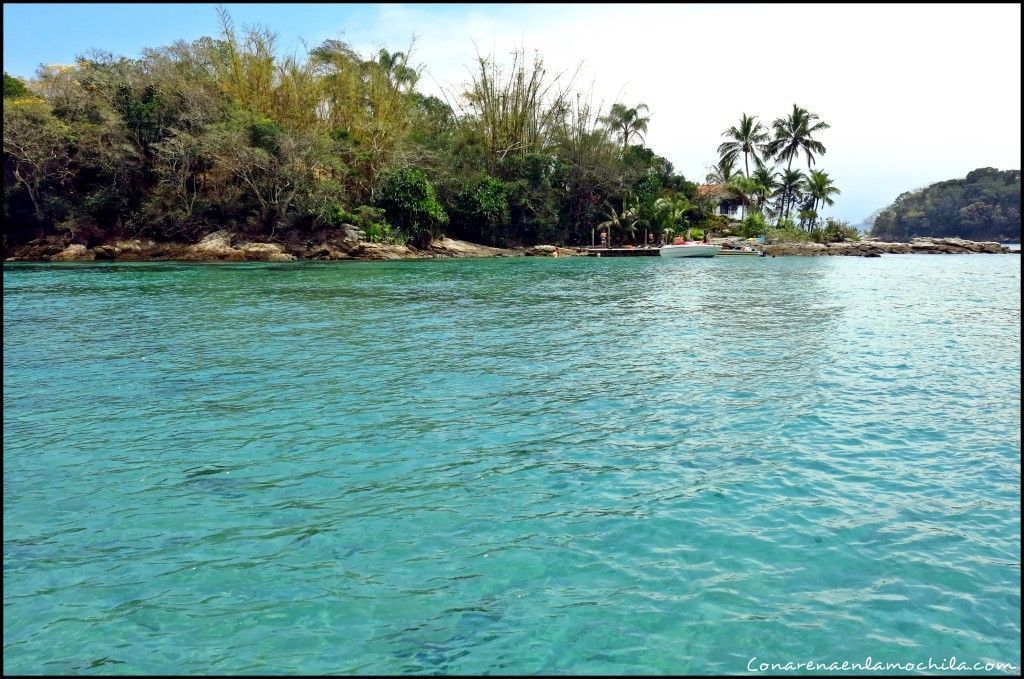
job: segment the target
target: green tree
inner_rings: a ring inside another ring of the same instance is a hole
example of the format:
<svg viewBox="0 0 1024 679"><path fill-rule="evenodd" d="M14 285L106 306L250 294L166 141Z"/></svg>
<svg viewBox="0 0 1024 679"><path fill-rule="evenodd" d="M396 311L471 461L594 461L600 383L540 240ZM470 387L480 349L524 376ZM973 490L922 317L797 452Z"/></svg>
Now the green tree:
<svg viewBox="0 0 1024 679"><path fill-rule="evenodd" d="M435 190L422 171L414 168L404 168L385 175L377 200L377 206L383 208L390 222L398 227L417 245L422 247L428 245L431 240L440 236L440 228L448 222L448 216L438 201Z"/></svg>
<svg viewBox="0 0 1024 679"><path fill-rule="evenodd" d="M718 150L719 154L723 159L728 158L734 163L738 155L742 153L744 161L744 175L750 178L749 158L753 156L756 164L760 165L761 161L759 153L769 138L766 129L755 117L742 113L739 125L730 127L722 134L730 139L721 144Z"/></svg>
<svg viewBox="0 0 1024 679"><path fill-rule="evenodd" d="M812 170L806 179L806 186L807 196L811 201L811 205L810 209L816 213L820 204L830 206L834 204L832 196L838 195L842 192L835 186L833 181L826 171L818 170ZM811 227L815 226L817 214L811 221Z"/></svg>
<svg viewBox="0 0 1024 679"><path fill-rule="evenodd" d="M799 170L785 170L780 175L778 187L776 190L776 195L779 199L778 210L780 225L783 218L789 219L793 206L799 199L805 185L805 175Z"/></svg>
<svg viewBox="0 0 1024 679"><path fill-rule="evenodd" d="M4 81L3 86L3 98L18 98L31 96L32 92L28 88L23 81L4 72L3 77Z"/></svg>
<svg viewBox="0 0 1024 679"><path fill-rule="evenodd" d="M766 146L766 154L787 162L787 170L791 170L793 159L802 152L806 155L809 170L813 166L815 154L822 155L826 152L825 146L819 141L813 138L814 134L829 129L829 124L820 120L819 116L794 104L793 109L787 117L776 119L773 123L774 137Z"/></svg>
<svg viewBox="0 0 1024 679"><path fill-rule="evenodd" d="M642 103L635 107L628 107L620 103L615 103L608 114L602 120L611 132L620 138L624 155L634 137L643 140L651 117L642 115L648 111L647 105Z"/></svg>
<svg viewBox="0 0 1024 679"><path fill-rule="evenodd" d="M694 205L684 196L677 192L668 192L655 203L660 219L660 227L667 240L680 231L684 226L687 214L694 210Z"/></svg>

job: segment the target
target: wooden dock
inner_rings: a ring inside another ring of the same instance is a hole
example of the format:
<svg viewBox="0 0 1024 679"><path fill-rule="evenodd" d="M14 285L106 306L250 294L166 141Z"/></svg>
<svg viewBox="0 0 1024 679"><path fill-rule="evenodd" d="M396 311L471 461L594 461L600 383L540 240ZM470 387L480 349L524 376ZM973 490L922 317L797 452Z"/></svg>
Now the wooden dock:
<svg viewBox="0 0 1024 679"><path fill-rule="evenodd" d="M659 247L653 247L615 248L599 247L593 247L585 248L588 256L597 257L621 257L644 256L659 256Z"/></svg>

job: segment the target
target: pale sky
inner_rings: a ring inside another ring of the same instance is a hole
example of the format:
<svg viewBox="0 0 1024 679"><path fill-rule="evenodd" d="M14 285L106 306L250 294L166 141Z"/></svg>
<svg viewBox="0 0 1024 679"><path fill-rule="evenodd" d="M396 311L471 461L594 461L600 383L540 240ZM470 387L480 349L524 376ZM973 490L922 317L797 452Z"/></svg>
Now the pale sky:
<svg viewBox="0 0 1024 679"><path fill-rule="evenodd" d="M815 165L830 172L843 193L826 213L857 223L904 192L985 166L1007 169L1021 168L1021 8L1019 4L895 5L226 5L238 24L263 23L278 31L286 48L297 46L300 37L312 44L329 37L341 37L363 52L382 46L402 50L416 34L415 60L427 66L420 88L431 94L464 83L477 44L481 51L507 55L517 44L541 51L552 71L572 71L582 61L581 86L595 85L594 102L646 103L650 108L649 146L669 159L689 180L702 180L727 127L737 123L741 113L755 114L767 123L788 112L794 102L818 114L833 127L819 137L829 150ZM137 57L139 48L217 33L214 5L4 5L4 70L29 76L37 63L67 63L90 46Z"/></svg>

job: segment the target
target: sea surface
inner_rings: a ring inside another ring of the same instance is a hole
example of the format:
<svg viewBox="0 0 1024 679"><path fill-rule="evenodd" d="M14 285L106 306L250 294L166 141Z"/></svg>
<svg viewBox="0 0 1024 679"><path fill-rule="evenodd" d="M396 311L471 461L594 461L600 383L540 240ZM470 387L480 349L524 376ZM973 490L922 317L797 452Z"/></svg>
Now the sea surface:
<svg viewBox="0 0 1024 679"><path fill-rule="evenodd" d="M879 258L717 258L706 260L539 258L340 263L103 263L3 266L3 669L5 673L744 673L763 662L1001 662L1021 666L1021 348L1020 259L1017 255L887 256Z"/></svg>

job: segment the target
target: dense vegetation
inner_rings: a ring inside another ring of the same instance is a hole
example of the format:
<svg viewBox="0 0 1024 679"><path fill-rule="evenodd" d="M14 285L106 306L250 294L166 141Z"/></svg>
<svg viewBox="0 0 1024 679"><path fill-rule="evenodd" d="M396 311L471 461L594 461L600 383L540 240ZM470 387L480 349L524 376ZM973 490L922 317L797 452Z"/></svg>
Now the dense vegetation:
<svg viewBox="0 0 1024 679"><path fill-rule="evenodd" d="M691 229L748 235L798 230L791 217L796 210L804 234L819 233L816 210L838 192L825 172L793 170L793 161L804 153L809 169L826 148L812 136L829 126L800 107L774 122L772 135L746 115L721 149L721 161L707 181L722 185L717 196L701 191L644 143L650 116L646 106L617 104L598 112L571 75L549 73L541 56L518 51L507 64L479 55L465 89L437 98L417 90L422 70L405 51L361 55L341 41L327 40L300 57L279 55L273 32L257 27L238 33L224 11L220 36L146 51L136 60L95 51L79 58L73 66L43 66L28 84L4 74L4 242L18 243L49 234L64 234L88 245L115 237L147 236L160 240L193 240L212 230L224 228L263 239L310 239L328 230L352 223L374 241L423 243L442 234L493 245L548 243L589 244L603 231L615 242L638 242ZM714 213L719 201L743 206L742 224ZM743 173L732 169L742 157Z"/></svg>
<svg viewBox="0 0 1024 679"><path fill-rule="evenodd" d="M1021 174L1019 170L1000 171L993 168L979 168L967 174L966 178L938 182L920 190L902 193L892 205L884 209L875 217L871 235L886 240L908 240L917 236L956 237L975 240L1021 241Z"/></svg>

